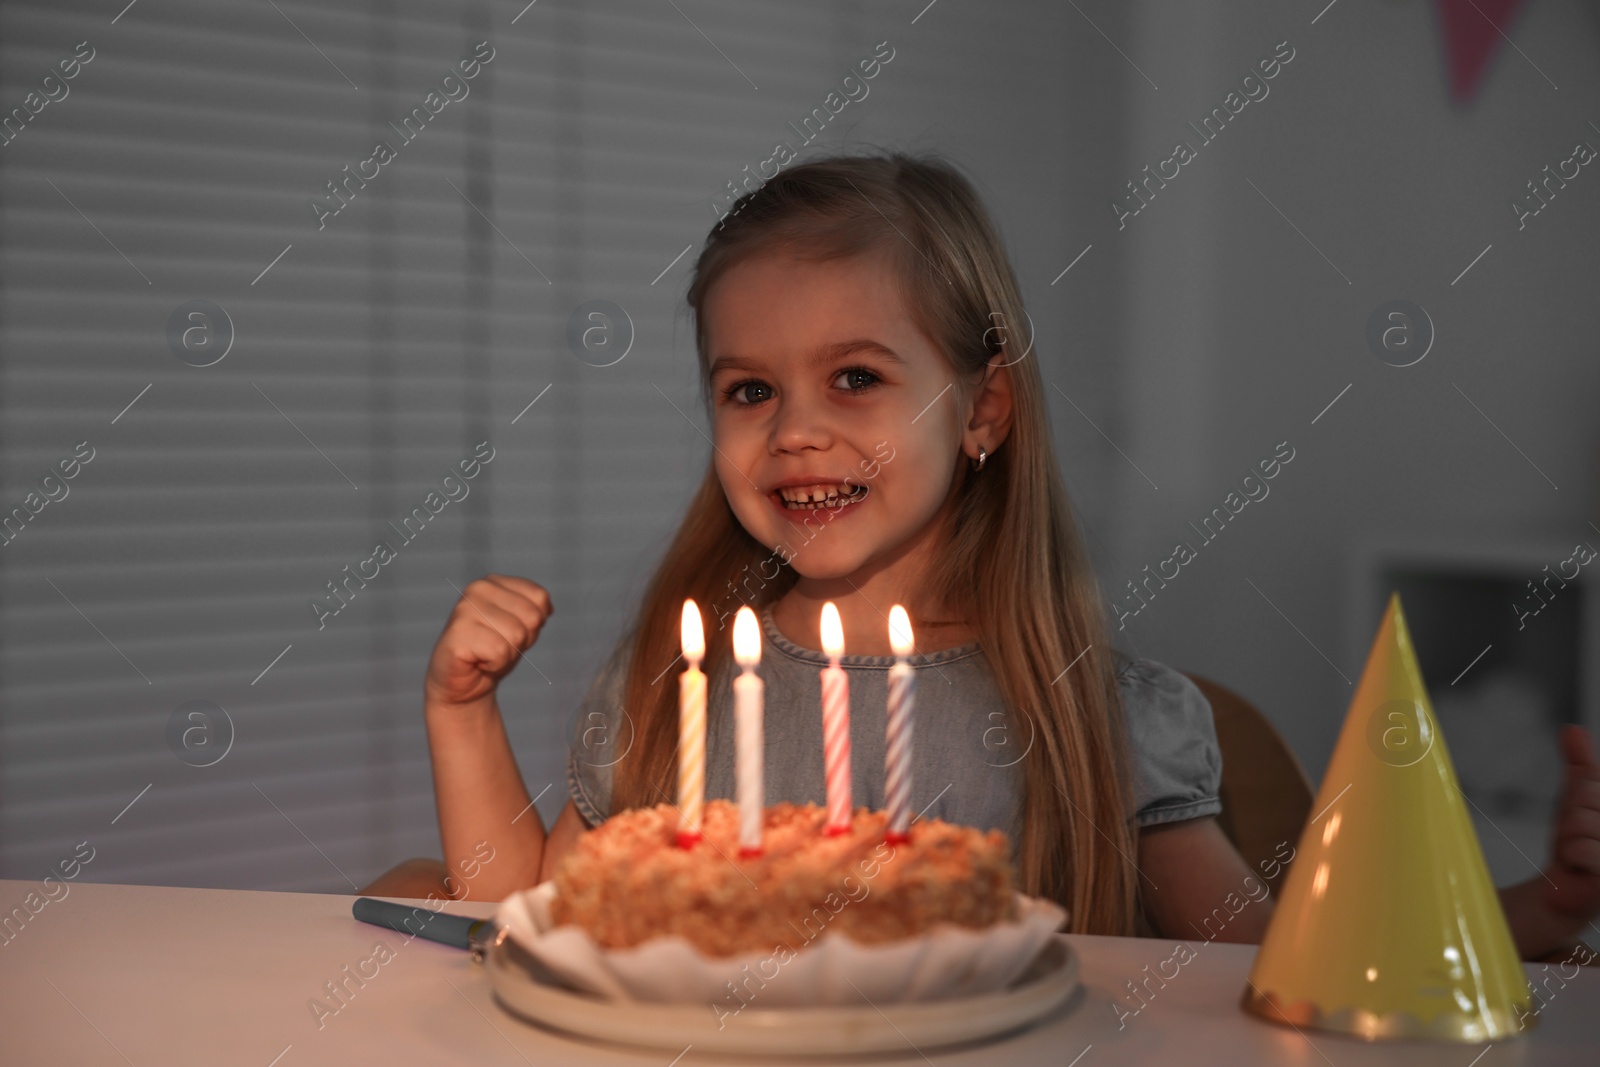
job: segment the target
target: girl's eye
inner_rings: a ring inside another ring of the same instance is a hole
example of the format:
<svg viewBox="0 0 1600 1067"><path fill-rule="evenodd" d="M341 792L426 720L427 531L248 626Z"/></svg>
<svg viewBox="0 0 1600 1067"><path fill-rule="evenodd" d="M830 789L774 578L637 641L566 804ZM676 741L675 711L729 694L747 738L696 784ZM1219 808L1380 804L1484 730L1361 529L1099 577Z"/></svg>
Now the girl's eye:
<svg viewBox="0 0 1600 1067"><path fill-rule="evenodd" d="M881 379L872 371L863 367L852 367L841 370L834 381L843 383L842 387L853 392L860 392L878 383Z"/></svg>
<svg viewBox="0 0 1600 1067"><path fill-rule="evenodd" d="M724 397L737 404L744 405L756 404L772 397L774 391L767 383L757 380L747 380L734 383L724 391Z"/></svg>

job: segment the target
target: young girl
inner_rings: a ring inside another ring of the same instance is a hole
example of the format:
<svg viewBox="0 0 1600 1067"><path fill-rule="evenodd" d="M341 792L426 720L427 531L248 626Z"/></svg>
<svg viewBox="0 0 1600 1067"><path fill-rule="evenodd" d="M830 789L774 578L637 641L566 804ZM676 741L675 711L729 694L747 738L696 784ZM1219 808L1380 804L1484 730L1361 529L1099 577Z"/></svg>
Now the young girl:
<svg viewBox="0 0 1600 1067"><path fill-rule="evenodd" d="M568 801L548 833L532 806L509 746L494 692L553 611L547 591L529 580L496 574L468 585L434 650L425 684L425 711L446 864L409 860L368 890L422 896L490 841L495 861L474 868L473 897L492 900L547 879L578 837L619 810L675 800L680 607L693 597L706 617L709 688L707 796L734 796L730 621L744 603L759 611L763 630L767 801L825 802L820 715L820 607L837 604L848 644L854 804L882 807L889 606L900 603L910 612L917 648L912 811L1011 835L1021 889L1060 901L1075 932L1191 936L1226 896L1249 886L1252 873L1216 825L1221 762L1208 705L1190 680L1166 666L1113 652L1101 595L1072 519L1052 447L1038 357L1030 352L1019 289L994 228L969 183L947 164L892 155L794 165L739 201L706 240L688 294L715 441L710 466L625 635L587 696L567 764ZM1600 894L1600 773L1573 748L1574 778L1550 875L1566 895L1548 894L1541 878L1505 893L1522 951L1541 956L1582 930ZM1258 942L1271 912L1269 903L1240 912L1220 936ZM445 879L445 893L462 897L468 887Z"/></svg>

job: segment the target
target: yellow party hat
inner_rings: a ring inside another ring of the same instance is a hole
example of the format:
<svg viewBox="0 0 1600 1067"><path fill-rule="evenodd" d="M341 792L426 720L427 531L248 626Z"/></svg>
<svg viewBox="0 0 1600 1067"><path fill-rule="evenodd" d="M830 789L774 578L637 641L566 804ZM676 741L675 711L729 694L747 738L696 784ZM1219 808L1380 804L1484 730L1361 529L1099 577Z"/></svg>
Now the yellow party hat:
<svg viewBox="0 0 1600 1067"><path fill-rule="evenodd" d="M1322 784L1243 994L1243 1008L1276 1023L1344 1032L1368 1038L1423 1037L1481 1043L1513 1036L1536 1020L1523 971L1422 679L1397 593L1391 597Z"/></svg>

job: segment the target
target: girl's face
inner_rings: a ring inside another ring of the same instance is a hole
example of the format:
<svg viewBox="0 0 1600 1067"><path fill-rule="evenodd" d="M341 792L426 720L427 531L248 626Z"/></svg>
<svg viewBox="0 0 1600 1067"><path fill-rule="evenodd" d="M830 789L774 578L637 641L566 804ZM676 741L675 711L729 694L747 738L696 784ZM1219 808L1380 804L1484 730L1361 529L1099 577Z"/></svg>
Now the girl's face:
<svg viewBox="0 0 1600 1067"><path fill-rule="evenodd" d="M950 364L914 322L898 291L891 264L881 253L817 262L780 252L756 254L732 267L713 285L704 303L712 393L716 472L735 515L753 537L782 554L804 579L841 579L892 563L928 542L950 494L968 416Z"/></svg>

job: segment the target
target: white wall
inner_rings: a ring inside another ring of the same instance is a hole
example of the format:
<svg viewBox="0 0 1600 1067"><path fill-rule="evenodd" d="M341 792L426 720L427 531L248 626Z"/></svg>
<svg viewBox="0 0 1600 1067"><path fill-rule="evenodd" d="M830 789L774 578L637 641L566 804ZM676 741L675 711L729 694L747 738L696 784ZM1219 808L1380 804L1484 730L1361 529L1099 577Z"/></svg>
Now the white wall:
<svg viewBox="0 0 1600 1067"><path fill-rule="evenodd" d="M552 588L558 615L502 697L524 772L547 820L561 807L560 767L572 708L619 630L706 460L683 293L687 265L711 221L706 199L760 158L881 40L897 55L819 142L940 150L972 172L1007 238L1028 298L1068 483L1109 595L1160 558L1281 440L1297 450L1265 501L1250 506L1118 636L1131 650L1228 683L1264 708L1318 776L1378 619L1350 571L1366 538L1421 545L1572 541L1596 515L1595 182L1588 169L1521 233L1505 201L1581 136L1596 144L1596 24L1576 0L1528 4L1512 39L1560 88L1505 49L1469 110L1449 104L1432 5L1421 3L1321 3L680 5L649 4L428 5L374 2L282 6L329 61L270 8L249 4L138 5L117 21L87 2L0 8L0 89L11 102L82 38L100 50L67 98L0 156L0 488L9 502L78 439L105 440L104 456L31 539L0 550L0 876L30 878L89 836L98 880L339 891L404 856L438 851L420 710L420 674L458 586L487 569L530 576ZM352 605L332 635L316 632L304 603L384 522L401 514L486 431L500 451L461 518ZM325 234L316 230L305 203L363 142L484 36L499 50L489 75ZM1120 231L1110 203L1284 39L1296 56L1229 127ZM172 307L193 296L220 299L238 319L240 347L214 369L178 363L162 335ZM1396 297L1426 306L1440 337L1425 361L1403 370L1378 362L1362 336L1371 309ZM188 699L214 699L235 716L236 748L205 770L182 765L163 739L172 709ZM623 304L638 330L631 353L613 368L584 365L565 348L567 315L594 297ZM352 493L251 389L260 384L365 491ZM1555 490L1462 398L1463 391L1561 488ZM152 277L144 284L47 179ZM289 242L296 247L256 285L249 279ZM110 418L148 382L152 390L114 427ZM493 228L444 183L447 177L484 207ZM257 684L251 680L288 643L296 647Z"/></svg>
<svg viewBox="0 0 1600 1067"><path fill-rule="evenodd" d="M1158 492L1125 464L1112 467L1115 556L1106 570L1110 587L1160 558L1280 440L1297 450L1265 500L1251 505L1128 626L1129 640L1147 654L1227 682L1270 714L1316 779L1329 755L1380 617L1381 600L1362 569L1369 542L1403 542L1424 556L1517 557L1529 546L1595 542L1600 376L1595 293L1600 174L1589 167L1521 231L1507 201L1581 139L1599 148L1600 19L1576 0L1528 3L1468 108L1451 103L1434 4L1198 4L1138 6L1129 56L1160 86L1157 92L1129 68L1122 87L1130 106L1125 162L1130 177L1219 102L1259 58L1287 39L1296 57L1165 190L1113 237L1125 245L1117 444L1161 486ZM1395 297L1422 304L1438 331L1431 353L1403 369L1378 361L1363 338L1369 312ZM1497 874L1532 873L1491 827L1480 825L1487 849L1510 855ZM1515 643L1501 641L1461 684L1490 676ZM1536 820L1521 840L1542 861L1546 831ZM1427 678L1437 699L1451 699L1452 670ZM1492 638L1462 635L1461 668ZM1311 422L1348 384L1352 388L1313 426ZM1457 284L1451 283L1491 243L1493 247ZM1531 626L1519 642L1547 640ZM1600 727L1590 687L1590 727Z"/></svg>

